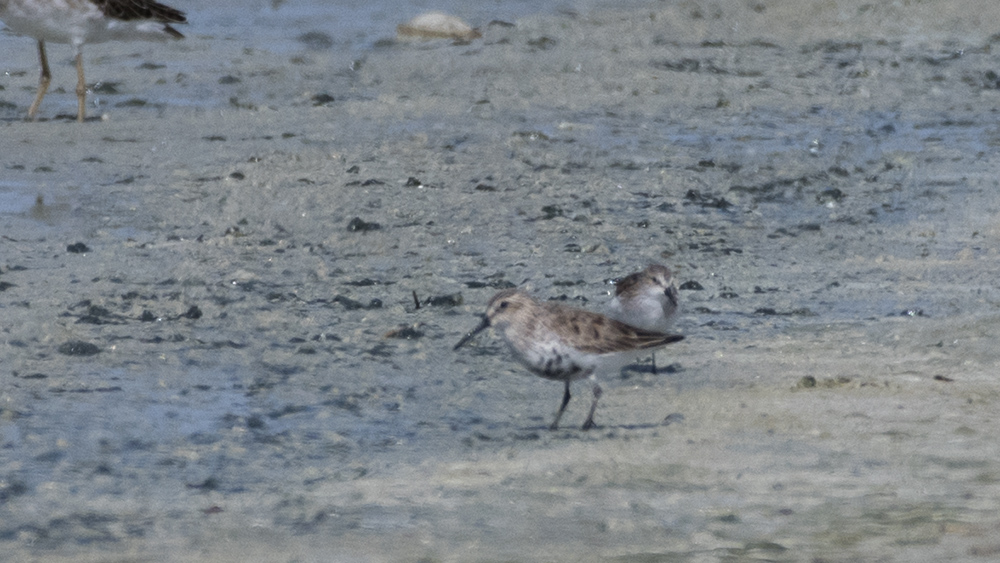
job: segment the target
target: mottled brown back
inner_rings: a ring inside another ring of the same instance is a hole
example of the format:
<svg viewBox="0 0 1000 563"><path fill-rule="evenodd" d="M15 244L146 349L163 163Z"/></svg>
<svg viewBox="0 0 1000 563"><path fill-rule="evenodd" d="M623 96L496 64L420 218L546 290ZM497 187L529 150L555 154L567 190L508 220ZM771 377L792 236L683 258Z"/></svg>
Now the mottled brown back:
<svg viewBox="0 0 1000 563"><path fill-rule="evenodd" d="M91 0L106 16L125 21L141 19L152 20L164 23L186 23L186 18L184 13L171 7L149 0Z"/></svg>
<svg viewBox="0 0 1000 563"><path fill-rule="evenodd" d="M584 353L603 354L654 348L682 340L682 335L668 334L636 328L602 315L553 303L540 304L552 314L546 318L547 322L564 327L564 333L572 346Z"/></svg>

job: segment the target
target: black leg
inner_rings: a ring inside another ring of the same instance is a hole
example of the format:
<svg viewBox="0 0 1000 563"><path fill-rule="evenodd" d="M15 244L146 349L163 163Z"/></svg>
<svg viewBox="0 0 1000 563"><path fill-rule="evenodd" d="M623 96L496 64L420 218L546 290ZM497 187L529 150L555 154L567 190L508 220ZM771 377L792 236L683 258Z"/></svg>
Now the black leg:
<svg viewBox="0 0 1000 563"><path fill-rule="evenodd" d="M652 371L654 375L658 375L655 359L655 353L653 353L652 355L651 353L652 363Z"/></svg>
<svg viewBox="0 0 1000 563"><path fill-rule="evenodd" d="M582 428L584 430L588 430L596 426L593 419L597 407L598 401L602 394L602 389L595 381L593 389L593 401L587 418Z"/></svg>
<svg viewBox="0 0 1000 563"><path fill-rule="evenodd" d="M571 397L570 390L570 383L568 379L565 383L565 390L561 405L558 411L555 419L550 426L550 430L557 430L559 421L563 413L569 402Z"/></svg>

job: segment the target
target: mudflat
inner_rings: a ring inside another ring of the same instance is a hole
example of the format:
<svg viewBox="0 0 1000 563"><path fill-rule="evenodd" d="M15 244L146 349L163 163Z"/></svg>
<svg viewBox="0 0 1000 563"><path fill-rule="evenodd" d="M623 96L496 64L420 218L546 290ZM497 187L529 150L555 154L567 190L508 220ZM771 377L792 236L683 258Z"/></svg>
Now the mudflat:
<svg viewBox="0 0 1000 563"><path fill-rule="evenodd" d="M106 117L81 124L56 116L76 107L63 63L36 123L23 122L36 77L31 41L4 63L24 70L1 76L0 170L0 549L10 561L989 561L999 554L998 339L1000 76L996 2L948 1L882 3L763 0L756 2L651 2L645 10L572 12L478 25L483 37L468 43L381 41L355 61L321 43L294 54L245 49L224 38L197 35L170 45L106 44L88 73L126 61L118 83L91 96ZM578 385L559 431L547 431L562 385L527 375L493 334L452 352L497 289L514 286L600 312L608 305L609 280L655 263L669 265L681 286L677 330L687 337L646 362L604 376L596 430L579 431L588 406L587 385Z"/></svg>

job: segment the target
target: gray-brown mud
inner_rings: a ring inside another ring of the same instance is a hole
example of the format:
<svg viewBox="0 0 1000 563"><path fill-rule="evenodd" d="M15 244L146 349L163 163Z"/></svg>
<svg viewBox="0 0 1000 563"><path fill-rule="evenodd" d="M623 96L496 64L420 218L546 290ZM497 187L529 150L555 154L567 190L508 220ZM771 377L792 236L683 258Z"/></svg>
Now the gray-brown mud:
<svg viewBox="0 0 1000 563"><path fill-rule="evenodd" d="M10 561L990 561L1000 553L1000 481L998 349L1000 66L989 22L1000 21L997 3L939 1L882 3L761 0L757 2L658 2L627 12L568 12L482 27L484 38L465 45L380 42L355 61L336 48L277 53L187 28L188 40L170 45L111 44L88 50L88 72L121 81L101 101L108 120L22 122L36 77L32 42L8 37L0 141L0 549ZM588 401L581 385L557 433L544 430L561 397L559 385L523 374L493 336L452 352L496 288L511 283L599 311L607 298L607 281L652 262L669 264L684 285L679 329L688 339L657 354L658 375L645 364L605 377L597 431L579 432ZM42 116L73 112L72 71L63 59Z"/></svg>

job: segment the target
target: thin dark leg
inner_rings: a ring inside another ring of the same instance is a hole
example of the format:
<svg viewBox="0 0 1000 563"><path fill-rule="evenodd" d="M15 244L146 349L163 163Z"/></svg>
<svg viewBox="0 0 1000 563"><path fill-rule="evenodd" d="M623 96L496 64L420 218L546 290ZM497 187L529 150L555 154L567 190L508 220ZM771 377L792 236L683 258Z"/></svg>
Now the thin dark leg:
<svg viewBox="0 0 1000 563"><path fill-rule="evenodd" d="M597 407L598 401L602 394L602 389L595 381L593 389L593 401L587 418L582 428L584 430L588 430L596 426L593 419Z"/></svg>
<svg viewBox="0 0 1000 563"><path fill-rule="evenodd" d="M651 353L652 363L652 370L654 375L658 375L655 359L655 353L653 353L652 355Z"/></svg>
<svg viewBox="0 0 1000 563"><path fill-rule="evenodd" d="M563 413L569 402L571 397L570 390L570 382L567 380L565 383L565 390L561 405L558 411L555 419L550 426L550 430L557 430L559 421Z"/></svg>
<svg viewBox="0 0 1000 563"><path fill-rule="evenodd" d="M51 81L51 75L47 59L44 42L40 40L37 43L41 67L41 71L38 90L34 101L30 107L28 113L28 120L34 120L42 100L46 93Z"/></svg>
<svg viewBox="0 0 1000 563"><path fill-rule="evenodd" d="M86 108L86 86L84 76L82 52L82 48L78 48L76 59L76 64L78 75L78 81L76 89L76 93L78 97L78 112L77 121L82 123L84 121Z"/></svg>

